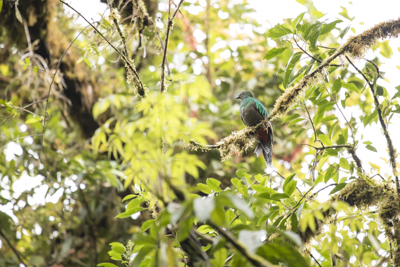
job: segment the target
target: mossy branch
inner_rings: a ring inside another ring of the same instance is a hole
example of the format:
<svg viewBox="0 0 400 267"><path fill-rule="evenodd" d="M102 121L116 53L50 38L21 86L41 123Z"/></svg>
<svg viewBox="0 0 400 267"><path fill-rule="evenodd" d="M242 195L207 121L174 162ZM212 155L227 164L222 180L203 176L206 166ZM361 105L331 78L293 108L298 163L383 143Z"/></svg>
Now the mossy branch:
<svg viewBox="0 0 400 267"><path fill-rule="evenodd" d="M282 96L278 98L270 115L262 122L256 126L246 128L238 132L234 132L229 136L222 139L214 146L206 146L196 143L192 143L188 148L197 149L219 149L223 160L230 157L235 152L245 150L251 146L248 141L254 141L254 134L262 128L267 129L268 124L272 121L286 114L297 102L301 94L303 94L307 87L315 81L318 81L323 74L325 69L329 67L334 59L345 54L355 58L359 58L363 56L367 49L376 43L378 39L399 37L400 31L400 18L398 19L385 22L379 24L361 34L352 37L341 47L336 50L331 56L327 58L315 69L300 80L298 84L293 87L287 89ZM358 160L357 164L362 163Z"/></svg>
<svg viewBox="0 0 400 267"><path fill-rule="evenodd" d="M357 180L348 184L336 195L331 198L328 202L333 203L337 201L345 201L349 206L358 208L359 209L363 209L374 206L378 206L377 212L386 227L392 227L392 220L400 214L400 204L393 188L389 183L376 183L373 185L362 179L357 179ZM331 208L323 213L325 219L324 221L318 220L316 222L316 230L312 232L309 228L304 232L299 233L304 243L308 243L311 239L319 234L324 224L328 222L331 217L337 212ZM400 238L396 242L400 242Z"/></svg>
<svg viewBox="0 0 400 267"><path fill-rule="evenodd" d="M116 25L117 31L122 41L124 48L124 55L125 53L126 58L130 58L129 55L126 45L126 39L124 35L123 34L118 22L117 18L114 15L113 20L115 27Z"/></svg>
<svg viewBox="0 0 400 267"><path fill-rule="evenodd" d="M346 56L346 58L348 61L365 80L370 88L374 101L375 106L377 111L380 123L384 133L384 135L386 139L389 152L389 157L392 169L393 174L395 178L396 186L397 193L400 195L400 188L398 174L396 166L396 151L394 147L388 131L386 123L384 120L381 107L375 91L376 82L377 80L380 76L379 68L374 64L373 64L376 69L377 73L377 77L375 79L373 83L367 78L361 70L357 68L351 60Z"/></svg>
<svg viewBox="0 0 400 267"><path fill-rule="evenodd" d="M86 21L110 46L119 54L124 61L126 67L128 71L128 80L130 75L135 82L135 86L137 87L137 91L140 96L144 97L146 94L146 90L143 84L140 79L132 60L129 58L125 56L125 54L118 50L101 32L91 23L79 12L63 0L58 0L62 3L70 8Z"/></svg>

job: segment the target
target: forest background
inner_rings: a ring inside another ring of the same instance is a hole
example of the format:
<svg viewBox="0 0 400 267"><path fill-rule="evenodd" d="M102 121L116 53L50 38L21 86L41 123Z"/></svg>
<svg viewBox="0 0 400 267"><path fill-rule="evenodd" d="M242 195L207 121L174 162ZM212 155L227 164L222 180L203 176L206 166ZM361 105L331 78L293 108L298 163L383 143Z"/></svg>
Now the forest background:
<svg viewBox="0 0 400 267"><path fill-rule="evenodd" d="M93 11L101 10L101 14L88 13L79 1L22 1L0 1L0 225L0 266L204 266L333 266L400 266L400 213L397 151L399 146L400 81L398 71L400 21L395 13L398 4L389 0L379 4L361 1L326 4L319 9L319 1L283 1L276 5L269 1L174 1L93 1ZM252 129L246 129L239 118L239 102L233 98L243 90L251 90L269 111L275 134L273 167L266 170L264 161L254 155Z"/></svg>

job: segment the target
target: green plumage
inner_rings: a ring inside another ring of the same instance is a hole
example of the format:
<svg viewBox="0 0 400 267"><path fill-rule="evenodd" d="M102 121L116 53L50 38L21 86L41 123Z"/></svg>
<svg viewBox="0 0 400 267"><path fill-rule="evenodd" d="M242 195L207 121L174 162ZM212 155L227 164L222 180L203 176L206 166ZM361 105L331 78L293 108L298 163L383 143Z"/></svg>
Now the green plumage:
<svg viewBox="0 0 400 267"><path fill-rule="evenodd" d="M241 118L245 125L250 126L256 126L268 116L268 112L260 101L254 98L253 93L249 91L244 91L236 98L241 99L240 110L240 114ZM258 156L263 154L265 161L267 166L271 165L272 161L273 134L272 126L270 122L267 129L261 129L257 131L256 136L257 140L259 143L255 151Z"/></svg>

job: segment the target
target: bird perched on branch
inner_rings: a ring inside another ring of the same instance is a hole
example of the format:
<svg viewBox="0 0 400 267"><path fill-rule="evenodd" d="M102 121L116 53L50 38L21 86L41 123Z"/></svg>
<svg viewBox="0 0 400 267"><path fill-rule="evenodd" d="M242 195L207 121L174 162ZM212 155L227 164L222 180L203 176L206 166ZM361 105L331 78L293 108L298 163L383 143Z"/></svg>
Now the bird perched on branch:
<svg viewBox="0 0 400 267"><path fill-rule="evenodd" d="M263 105L259 100L255 99L253 93L249 91L244 91L237 96L236 99L241 99L240 110L240 115L242 120L246 126L256 126L268 116L268 113ZM268 121L268 127L260 129L256 134L256 138L258 142L258 144L254 152L257 156L263 154L266 165L270 166L272 162L273 133L272 124Z"/></svg>

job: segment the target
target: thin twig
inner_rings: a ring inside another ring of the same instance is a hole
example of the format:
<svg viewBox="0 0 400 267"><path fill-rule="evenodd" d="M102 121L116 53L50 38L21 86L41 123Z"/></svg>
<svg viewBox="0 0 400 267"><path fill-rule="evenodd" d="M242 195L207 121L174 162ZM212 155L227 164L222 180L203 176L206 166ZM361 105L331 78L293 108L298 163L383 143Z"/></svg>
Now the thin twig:
<svg viewBox="0 0 400 267"><path fill-rule="evenodd" d="M315 186L312 186L300 199L295 205L289 212L285 217L286 217L285 219L289 218L291 214L293 214L294 211L298 209L297 208L301 202L307 195ZM282 222L283 221L284 221L286 220L281 220L281 222L279 224ZM279 228L279 226L278 224L278 228Z"/></svg>
<svg viewBox="0 0 400 267"><path fill-rule="evenodd" d="M354 67L359 74L361 74L368 84L371 90L375 105L378 114L379 120L381 125L386 139L389 152L389 157L392 169L393 175L395 176L396 190L399 195L400 195L400 188L398 175L396 167L396 161L395 159L396 155L396 151L394 147L388 131L387 126L385 122L382 114L382 110L381 110L379 101L376 95L375 88L376 82L377 80L380 76L379 68L374 64L373 64L375 67L377 72L377 76L373 84L370 81L364 74L361 70L358 69L350 59L346 56L346 58L350 64Z"/></svg>
<svg viewBox="0 0 400 267"><path fill-rule="evenodd" d="M0 123L0 127L5 123L12 117L15 116L15 113L13 113L9 115L5 120Z"/></svg>
<svg viewBox="0 0 400 267"><path fill-rule="evenodd" d="M361 160L359 158L356 154L355 152L355 148L351 147L353 148L349 148L348 150L351 155L352 156L354 161L355 161L357 166L361 171L362 172L363 172Z"/></svg>
<svg viewBox="0 0 400 267"><path fill-rule="evenodd" d="M309 253L310 255L314 260L317 264L318 266L322 267L320 263L318 261L313 255L310 251Z"/></svg>
<svg viewBox="0 0 400 267"><path fill-rule="evenodd" d="M297 46L301 51L302 49L302 52L306 54L311 58L320 63L322 63L322 61L316 58L301 47L298 43L294 37L293 39L295 42ZM343 65L334 64L330 64L330 66L342 67L341 66Z"/></svg>
<svg viewBox="0 0 400 267"><path fill-rule="evenodd" d="M129 55L126 45L126 41L125 37L122 32L118 22L116 18L114 18L113 21L117 29L117 31L122 41L124 48L124 53L126 58L130 58Z"/></svg>
<svg viewBox="0 0 400 267"><path fill-rule="evenodd" d="M15 248L7 237L0 228L0 236L5 240L8 245L12 250L18 259L20 263L24 265L25 266L27 266L23 259L22 260L22 255L20 255L19 251Z"/></svg>
<svg viewBox="0 0 400 267"><path fill-rule="evenodd" d="M375 177L376 176L382 177L380 178L384 181L386 181L386 179L381 176L383 175L379 174L376 174L372 176L371 179Z"/></svg>
<svg viewBox="0 0 400 267"><path fill-rule="evenodd" d="M314 138L314 142L315 144L318 140L320 142L323 147L324 147L324 145L322 141L318 139L317 138L317 134L315 126L309 112L307 107L304 101L303 103L306 110L310 121L313 129L315 140Z"/></svg>
<svg viewBox="0 0 400 267"><path fill-rule="evenodd" d="M317 147L307 144L299 144L305 146L309 146L317 150L333 149L348 148L354 148L350 145L339 145L331 146Z"/></svg>
<svg viewBox="0 0 400 267"><path fill-rule="evenodd" d="M164 52L164 46L161 38L158 32L157 31L156 35L159 40L161 47L161 48ZM168 60L166 56L165 61L166 59L166 66L168 75L171 75L171 73Z"/></svg>
<svg viewBox="0 0 400 267"><path fill-rule="evenodd" d="M168 46L169 38L171 29L173 25L173 20L178 12L180 7L184 0L181 0L176 8L175 12L173 14L171 18L170 15L170 8L171 4L169 1L169 7L168 18L166 34L164 45L164 49L161 67L161 86L160 91L161 93L165 91L165 69L166 57Z"/></svg>

